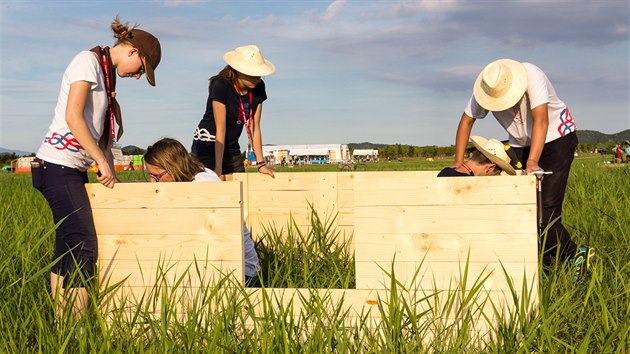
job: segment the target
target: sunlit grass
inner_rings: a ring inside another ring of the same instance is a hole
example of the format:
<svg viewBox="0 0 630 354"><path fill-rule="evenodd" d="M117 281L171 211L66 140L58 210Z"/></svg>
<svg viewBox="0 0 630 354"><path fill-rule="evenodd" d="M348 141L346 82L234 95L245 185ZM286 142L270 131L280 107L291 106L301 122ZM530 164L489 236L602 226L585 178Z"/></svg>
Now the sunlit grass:
<svg viewBox="0 0 630 354"><path fill-rule="evenodd" d="M442 295L429 290L408 288L397 282L392 270L391 289L373 309L383 320L375 325L361 316L352 326L347 323L348 314L342 302L337 302L325 291L311 291L309 297L295 296L292 303L280 303L273 297L241 287L226 276L203 285L184 300L179 295L183 282L173 287L155 286L141 299L133 299L104 313L96 311L81 321L53 321L53 305L49 295L49 276L55 229L45 199L30 184L30 175L1 174L0 180L0 353L102 352L299 352L380 353L384 352L469 353L628 353L630 349L630 237L630 166L611 168L594 159L576 159L571 174L564 207L564 222L577 242L596 247L599 259L590 275L574 282L570 270L560 265L550 272L536 294L531 294L531 284L513 284L508 297L516 306L506 314L498 304L487 304L480 289L485 277L467 279L469 292L456 289ZM263 268L263 281L266 287L354 288L354 259L346 244L335 242L339 234L330 226L333 220L322 220L313 211L309 229L298 229L292 220L286 225L268 225L264 230L254 230ZM108 293L103 290L90 293L96 304L106 301ZM198 270L191 266L188 276L198 276ZM530 302L538 296L538 307ZM136 180L137 175L129 175L128 181ZM480 331L479 323L484 324L486 332ZM442 318L458 318L454 323ZM293 310L303 308L294 317ZM115 284L107 284L112 291Z"/></svg>

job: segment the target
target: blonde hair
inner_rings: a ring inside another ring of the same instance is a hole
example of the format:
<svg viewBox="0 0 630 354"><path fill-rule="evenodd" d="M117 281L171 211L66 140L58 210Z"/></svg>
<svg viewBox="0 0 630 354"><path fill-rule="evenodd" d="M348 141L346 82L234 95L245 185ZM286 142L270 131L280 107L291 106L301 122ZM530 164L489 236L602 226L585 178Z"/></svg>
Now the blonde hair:
<svg viewBox="0 0 630 354"><path fill-rule="evenodd" d="M125 44L133 46L128 39L128 35L130 31L138 27L138 24L134 24L133 26L129 26L129 22L121 22L117 15L112 24L111 23L111 28L114 33L114 37L116 40L115 46L122 45L120 44Z"/></svg>
<svg viewBox="0 0 630 354"><path fill-rule="evenodd" d="M170 138L163 138L148 147L144 157L144 161L149 164L166 170L175 182L189 182L194 180L196 174L205 171L204 165L189 154L184 146L177 140Z"/></svg>

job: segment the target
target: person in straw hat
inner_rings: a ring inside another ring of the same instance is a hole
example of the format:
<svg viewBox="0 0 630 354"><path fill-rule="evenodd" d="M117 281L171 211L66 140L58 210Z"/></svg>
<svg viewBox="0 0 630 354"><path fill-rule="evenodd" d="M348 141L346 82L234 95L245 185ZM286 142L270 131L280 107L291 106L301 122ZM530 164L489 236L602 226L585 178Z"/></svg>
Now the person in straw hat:
<svg viewBox="0 0 630 354"><path fill-rule="evenodd" d="M509 135L509 142L520 161L527 161L525 170L528 174L545 169L554 173L545 177L542 190L543 223L539 233L548 228L545 244L540 243L540 249L543 256L543 263L548 266L558 253L561 260L572 260L580 274L586 271L594 258L594 249L576 244L562 223L562 206L569 173L578 141L575 133L576 125L566 104L559 99L551 82L541 69L530 63L523 63L510 59L499 59L488 64L477 77L473 87L473 93L460 119L456 137L456 157L453 167L460 167L464 162L464 153L473 125L477 119L484 119L490 111Z"/></svg>
<svg viewBox="0 0 630 354"><path fill-rule="evenodd" d="M440 171L438 177L475 176L496 176L504 172L510 175L517 175L513 165L520 164L520 162L514 161L509 157L506 151L505 145L497 139L489 139L479 136L472 136L471 139L475 149L470 154L469 160L458 167L447 167Z"/></svg>
<svg viewBox="0 0 630 354"><path fill-rule="evenodd" d="M95 276L98 251L96 233L89 200L84 185L88 180L86 170L96 163L100 170L97 180L106 187L113 188L117 180L114 170L111 148L113 141L122 135L122 121L115 94L116 75L138 79L145 73L150 85L155 86L154 72L161 60L161 47L157 38L147 32L123 23L116 17L111 26L116 42L112 48L99 46L78 53L65 70L52 122L36 154L36 158L32 166L32 183L43 195L51 208L55 224L59 223L56 232L55 248L53 258L55 262L51 269L51 290L57 317L66 313L83 314L88 301L87 287ZM115 122L119 128L116 133Z"/></svg>
<svg viewBox="0 0 630 354"><path fill-rule="evenodd" d="M265 163L262 147L262 139L260 127L262 104L267 98L265 87L262 77L272 74L275 70L275 66L265 58L257 46L253 45L248 45L237 48L226 53L223 58L227 64L218 74L209 79L209 95L205 112L195 131L191 150L194 157L201 161L205 166L213 170L218 176L245 171L239 144L239 139L244 127L247 133L249 145L253 149L259 172L274 177L274 173Z"/></svg>

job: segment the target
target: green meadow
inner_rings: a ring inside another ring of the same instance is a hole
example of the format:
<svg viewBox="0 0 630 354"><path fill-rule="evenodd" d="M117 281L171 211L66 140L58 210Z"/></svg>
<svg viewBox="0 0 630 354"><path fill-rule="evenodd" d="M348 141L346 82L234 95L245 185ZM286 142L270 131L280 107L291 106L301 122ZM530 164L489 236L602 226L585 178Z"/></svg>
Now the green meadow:
<svg viewBox="0 0 630 354"><path fill-rule="evenodd" d="M246 290L226 278L203 286L191 301L184 316L176 312L177 302L176 289L155 290L143 302L130 304L125 311L102 314L97 308L80 320L53 318L53 303L49 294L49 279L55 227L46 201L31 185L30 174L0 173L0 353L265 353L630 353L630 165L604 165L598 156L575 158L565 199L563 221L576 242L597 248L598 261L590 273L574 281L570 267L558 264L538 286L539 305L533 310L529 305L527 288L515 283L511 296L520 305L510 313L494 312L497 321L487 321L492 333L479 337L472 317L464 316L454 324L432 320L467 299L452 297L427 311L416 303L403 301L395 294L408 291L392 279L392 296L383 299L378 308L382 318L375 328L364 320L351 327L344 323L345 313L325 295L312 297L298 316L292 316L293 306L279 306L270 298L263 298L263 315L252 321L254 303ZM350 245L334 242L339 233L313 211L309 230L299 230L293 223L253 231L262 267L262 279L265 287L328 288L354 288L354 259ZM451 160L404 160L357 165L354 170L436 170L451 164ZM340 171L338 165L311 165L277 168L278 172L303 171ZM141 171L118 173L123 183L145 179ZM99 304L113 285L89 292L94 304ZM161 303L158 316L153 315L158 298ZM479 286L473 286L471 292L478 291ZM484 279L471 279L480 284Z"/></svg>

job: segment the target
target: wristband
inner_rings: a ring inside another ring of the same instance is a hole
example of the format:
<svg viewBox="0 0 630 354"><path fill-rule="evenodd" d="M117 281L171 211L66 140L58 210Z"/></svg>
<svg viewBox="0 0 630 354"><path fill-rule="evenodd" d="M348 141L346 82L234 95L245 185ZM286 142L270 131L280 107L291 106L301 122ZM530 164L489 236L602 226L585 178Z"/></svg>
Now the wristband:
<svg viewBox="0 0 630 354"><path fill-rule="evenodd" d="M264 161L260 162L257 161L256 163L257 165L257 169L259 169L265 166L267 164Z"/></svg>

